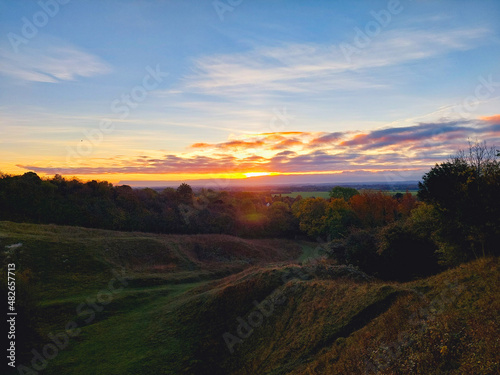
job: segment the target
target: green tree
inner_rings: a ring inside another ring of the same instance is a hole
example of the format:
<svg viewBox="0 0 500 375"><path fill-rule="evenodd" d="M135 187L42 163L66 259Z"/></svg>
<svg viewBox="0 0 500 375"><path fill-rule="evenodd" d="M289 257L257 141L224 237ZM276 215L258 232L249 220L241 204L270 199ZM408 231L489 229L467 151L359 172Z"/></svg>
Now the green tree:
<svg viewBox="0 0 500 375"><path fill-rule="evenodd" d="M451 159L434 167L423 176L423 180L419 185L418 197L423 201L432 204L436 209L440 222L440 235L442 242L440 249L442 259L448 263L454 264L483 255L492 254L499 254L500 232L500 164L496 158L494 149L488 149L485 144L477 143L470 145L468 151L461 151Z"/></svg>
<svg viewBox="0 0 500 375"><path fill-rule="evenodd" d="M343 199L348 202L352 197L359 194L359 191L353 188L347 187L336 186L329 191L329 196L332 198Z"/></svg>
<svg viewBox="0 0 500 375"><path fill-rule="evenodd" d="M327 202L322 198L307 198L295 202L292 207L293 213L299 220L299 226L301 231L312 237L316 237L325 234L325 226Z"/></svg>
<svg viewBox="0 0 500 375"><path fill-rule="evenodd" d="M345 239L345 260L347 264L351 264L358 267L365 272L373 275L377 274L380 267L380 257L377 253L377 239L372 230L355 230Z"/></svg>
<svg viewBox="0 0 500 375"><path fill-rule="evenodd" d="M281 236L294 233L298 228L298 221L293 215L290 208L286 203L277 201L272 204L268 209L269 225L269 230L271 235Z"/></svg>
<svg viewBox="0 0 500 375"><path fill-rule="evenodd" d="M182 183L177 189L176 191L178 196L178 198L181 203L188 204L192 203L193 191L190 185L186 184L187 183Z"/></svg>
<svg viewBox="0 0 500 375"><path fill-rule="evenodd" d="M346 201L340 198L335 198L327 203L325 214L325 232L333 239L343 238L348 232L351 226L355 224L356 220L355 215Z"/></svg>

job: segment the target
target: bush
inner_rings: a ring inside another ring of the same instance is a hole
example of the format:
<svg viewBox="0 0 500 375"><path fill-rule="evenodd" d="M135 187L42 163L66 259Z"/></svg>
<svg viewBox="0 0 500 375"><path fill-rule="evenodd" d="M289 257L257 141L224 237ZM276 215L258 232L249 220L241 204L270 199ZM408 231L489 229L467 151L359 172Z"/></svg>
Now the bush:
<svg viewBox="0 0 500 375"><path fill-rule="evenodd" d="M347 264L351 264L358 267L363 271L369 274L376 275L380 268L379 262L380 258L377 253L377 239L375 234L369 230L355 230L346 238L345 245L345 260Z"/></svg>
<svg viewBox="0 0 500 375"><path fill-rule="evenodd" d="M439 270L437 261L436 252L437 247L434 241L429 237L419 235L412 227L411 224L398 222L388 225L381 230L379 236L380 241L378 251L381 266L380 271L380 276L385 279L404 281L433 274Z"/></svg>

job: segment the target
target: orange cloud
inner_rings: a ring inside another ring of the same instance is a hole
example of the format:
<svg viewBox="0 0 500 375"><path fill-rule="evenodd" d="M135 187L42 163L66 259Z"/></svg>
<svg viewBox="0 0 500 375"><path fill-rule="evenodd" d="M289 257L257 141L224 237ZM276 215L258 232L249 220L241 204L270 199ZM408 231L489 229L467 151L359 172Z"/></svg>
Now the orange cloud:
<svg viewBox="0 0 500 375"><path fill-rule="evenodd" d="M368 134L357 134L350 140L341 142L340 145L345 146L359 145L365 143L368 137Z"/></svg>
<svg viewBox="0 0 500 375"><path fill-rule="evenodd" d="M261 133L257 135L295 135L310 134L306 132L272 132L270 133Z"/></svg>
<svg viewBox="0 0 500 375"><path fill-rule="evenodd" d="M273 134L275 135L267 135L265 139L266 143L279 142L280 142L287 139L287 138L281 135L277 135Z"/></svg>
<svg viewBox="0 0 500 375"><path fill-rule="evenodd" d="M264 141L256 141L250 142L246 141L234 140L236 141L232 141L223 143L217 145L218 148L227 149L241 149L256 148L260 147L264 145Z"/></svg>
<svg viewBox="0 0 500 375"><path fill-rule="evenodd" d="M288 147L304 145L307 141L302 139L310 137L312 133L304 132L297 132L271 132L248 135L242 135L241 138L225 142L211 144L202 142L193 144L189 147L196 149L216 148L222 150L247 150L251 149L272 150L280 150Z"/></svg>
<svg viewBox="0 0 500 375"><path fill-rule="evenodd" d="M211 145L207 143L195 143L190 146L190 147L195 148L203 148L210 147Z"/></svg>
<svg viewBox="0 0 500 375"><path fill-rule="evenodd" d="M303 143L295 139L287 139L282 141L278 144L273 146L272 149L277 150L288 148L294 146L298 146L303 145Z"/></svg>
<svg viewBox="0 0 500 375"><path fill-rule="evenodd" d="M319 146L328 145L339 141L339 139L345 134L341 132L335 132L333 133L328 133L324 134L324 133L320 136L311 140L308 145L315 146Z"/></svg>
<svg viewBox="0 0 500 375"><path fill-rule="evenodd" d="M500 114L496 114L498 115L488 116L480 117L480 119L487 122L496 123L500 123Z"/></svg>
<svg viewBox="0 0 500 375"><path fill-rule="evenodd" d="M239 138L211 144L202 142L191 144L193 149L186 153L131 156L123 156L112 158L75 161L73 165L38 162L38 165L26 164L18 165L18 169L28 169L38 173L86 176L95 175L190 175L238 174L270 172L303 174L308 173L338 173L349 170L381 170L414 167L424 169L442 160L465 146L468 138L481 136L493 145L500 144L500 114L475 120L445 121L433 123L420 123L415 125L402 127L390 127L357 133L349 131L333 133L319 132L283 132L265 133L258 135L241 135ZM206 153L206 147L214 152Z"/></svg>

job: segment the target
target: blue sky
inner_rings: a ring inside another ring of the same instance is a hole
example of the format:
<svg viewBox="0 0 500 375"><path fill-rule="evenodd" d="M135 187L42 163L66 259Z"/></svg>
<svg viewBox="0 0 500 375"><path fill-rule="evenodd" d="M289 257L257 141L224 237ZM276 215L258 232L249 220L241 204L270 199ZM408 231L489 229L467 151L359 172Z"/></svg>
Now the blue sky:
<svg viewBox="0 0 500 375"><path fill-rule="evenodd" d="M500 63L500 2L496 1L274 1L227 0L213 1L0 1L0 172L21 173L31 170L44 175L60 174L118 182L122 180L183 180L220 177L241 178L254 173L295 174L298 182L312 181L314 175L332 175L332 182L395 180L416 179L431 166L467 144L467 139L487 140L490 145L499 145Z"/></svg>

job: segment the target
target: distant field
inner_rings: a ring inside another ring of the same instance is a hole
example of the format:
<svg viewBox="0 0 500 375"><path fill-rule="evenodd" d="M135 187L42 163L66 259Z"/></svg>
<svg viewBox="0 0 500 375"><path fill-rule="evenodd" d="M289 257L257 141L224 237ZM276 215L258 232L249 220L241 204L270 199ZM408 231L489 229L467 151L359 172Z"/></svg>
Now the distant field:
<svg viewBox="0 0 500 375"><path fill-rule="evenodd" d="M304 198L317 197L325 198L329 198L329 192L325 191L306 191L302 192L294 192L287 194L281 194L282 197L286 197L286 196L294 198L299 195L301 195L303 199Z"/></svg>
<svg viewBox="0 0 500 375"><path fill-rule="evenodd" d="M317 197L325 198L329 198L329 192L327 191L304 191L300 192L294 192L286 194L281 194L282 197L290 197L294 198L300 195L304 198ZM398 193L406 194L406 190L386 190L387 193L392 195ZM416 195L418 190L408 190L412 195ZM276 195L278 194L273 194Z"/></svg>
<svg viewBox="0 0 500 375"><path fill-rule="evenodd" d="M393 194L400 193L405 194L406 192L406 190L391 190L386 192ZM418 191L419 190L409 190L407 191L413 195L416 195Z"/></svg>

